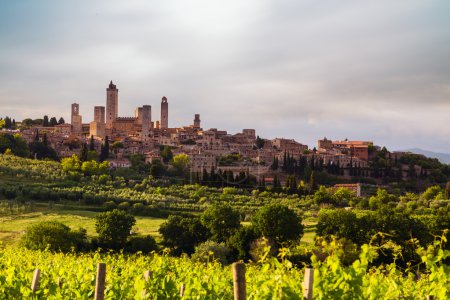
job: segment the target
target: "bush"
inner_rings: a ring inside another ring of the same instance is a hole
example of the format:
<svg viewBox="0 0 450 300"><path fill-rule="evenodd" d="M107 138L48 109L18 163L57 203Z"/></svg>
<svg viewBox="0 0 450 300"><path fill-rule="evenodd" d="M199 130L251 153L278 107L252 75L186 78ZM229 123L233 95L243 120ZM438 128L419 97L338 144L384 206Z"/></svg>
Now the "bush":
<svg viewBox="0 0 450 300"><path fill-rule="evenodd" d="M130 203L126 201L119 203L118 208L119 209L123 210L128 211L128 210L130 207Z"/></svg>
<svg viewBox="0 0 450 300"><path fill-rule="evenodd" d="M128 241L127 241L125 249L126 251L131 253L135 253L139 251L144 253L148 253L154 251L156 251L158 247L155 240L152 236L148 235L146 236L133 236L129 237Z"/></svg>
<svg viewBox="0 0 450 300"><path fill-rule="evenodd" d="M212 261L217 261L222 264L226 264L230 261L228 259L230 255L231 251L228 247L226 247L224 243L218 243L214 241L207 241L196 247L194 255L191 257L195 260L203 262L208 263Z"/></svg>
<svg viewBox="0 0 450 300"><path fill-rule="evenodd" d="M68 252L73 248L76 250L80 250L84 248L86 244L86 230L80 229L77 231L73 231L67 226L61 223L52 221L45 221L29 226L26 230L25 234L21 240L21 245L32 250L44 250Z"/></svg>
<svg viewBox="0 0 450 300"><path fill-rule="evenodd" d="M99 236L99 242L105 247L113 249L119 249L124 247L127 239L133 226L135 225L136 221L134 217L124 211L114 209L114 210L102 213L99 213L96 217L96 222L95 224L96 230Z"/></svg>
<svg viewBox="0 0 450 300"><path fill-rule="evenodd" d="M106 210L112 210L117 208L117 206L115 202L113 201L108 201L103 204L103 206L104 206Z"/></svg>

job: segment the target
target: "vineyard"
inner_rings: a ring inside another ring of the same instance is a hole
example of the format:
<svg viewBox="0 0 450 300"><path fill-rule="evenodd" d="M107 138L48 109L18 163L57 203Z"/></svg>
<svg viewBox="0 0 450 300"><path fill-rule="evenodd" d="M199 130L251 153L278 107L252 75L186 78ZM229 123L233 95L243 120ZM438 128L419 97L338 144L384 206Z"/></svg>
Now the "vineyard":
<svg viewBox="0 0 450 300"><path fill-rule="evenodd" d="M8 248L0 250L0 299L93 299L95 287L97 262L106 263L105 299L233 299L233 280L230 266L223 266L217 262L199 263L187 257L176 258L157 254L145 255L102 254L97 252L88 254L66 254L45 252L36 252L23 249ZM358 259L349 266L344 266L340 260L337 252L321 259L316 256L311 257L314 270L313 299L425 299L430 295L438 299L448 299L450 295L450 267L442 262L450 257L450 251L439 249L439 242L427 249L419 249L422 259L423 268L419 274L417 266L406 270L401 270L393 264L382 267L369 267L376 254L376 249L367 245L363 246ZM260 262L246 265L247 299L302 299L303 270L284 258L286 252L281 251L278 258L263 258ZM39 285L34 293L30 288L35 268L42 270ZM143 274L147 269L150 275L147 281ZM183 297L180 296L180 289L183 284Z"/></svg>

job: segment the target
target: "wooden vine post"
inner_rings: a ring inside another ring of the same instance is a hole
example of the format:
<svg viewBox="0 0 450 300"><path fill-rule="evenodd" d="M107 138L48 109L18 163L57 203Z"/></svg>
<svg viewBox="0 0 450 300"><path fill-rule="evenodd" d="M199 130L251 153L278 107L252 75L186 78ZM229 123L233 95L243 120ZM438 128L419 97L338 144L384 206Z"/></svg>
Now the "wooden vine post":
<svg viewBox="0 0 450 300"><path fill-rule="evenodd" d="M106 264L104 263L98 263L97 267L97 271L96 282L94 299L97 300L104 300L105 279L106 275Z"/></svg>
<svg viewBox="0 0 450 300"><path fill-rule="evenodd" d="M232 267L233 273L234 298L234 300L246 300L246 285L245 272L246 272L245 268L245 264L240 262L236 262L238 263L233 263Z"/></svg>
<svg viewBox="0 0 450 300"><path fill-rule="evenodd" d="M31 289L33 293L37 291L39 288L40 273L40 269L35 269L32 281L31 288Z"/></svg>
<svg viewBox="0 0 450 300"><path fill-rule="evenodd" d="M304 280L303 285L304 290L303 295L304 299L308 300L312 300L313 298L313 289L314 273L314 269L312 268L305 268Z"/></svg>
<svg viewBox="0 0 450 300"><path fill-rule="evenodd" d="M184 297L185 289L185 285L186 284L182 283L180 289L180 297Z"/></svg>

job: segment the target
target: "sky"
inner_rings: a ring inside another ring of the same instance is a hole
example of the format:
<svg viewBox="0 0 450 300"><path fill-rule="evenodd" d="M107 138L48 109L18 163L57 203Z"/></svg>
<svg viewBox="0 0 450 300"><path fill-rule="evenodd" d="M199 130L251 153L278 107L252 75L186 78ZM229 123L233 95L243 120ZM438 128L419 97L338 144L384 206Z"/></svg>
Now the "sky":
<svg viewBox="0 0 450 300"><path fill-rule="evenodd" d="M119 90L119 116L134 116L134 108L145 104L152 105L152 120L159 120L161 96L167 96L169 104L169 125L173 127L192 124L195 113L200 113L203 128L219 128L234 133L246 128L255 128L259 136L267 138L292 138L313 148L319 138L362 140L370 140L391 150L418 148L450 153L450 17L450 1L382 0L372 1L310 0L181 1L163 0L96 1L90 0L64 1L2 0L0 4L0 116L10 116L18 120L26 118L41 118L45 114L70 120L70 104L78 102L84 123L93 120L93 106L105 105L107 87L111 79Z"/></svg>

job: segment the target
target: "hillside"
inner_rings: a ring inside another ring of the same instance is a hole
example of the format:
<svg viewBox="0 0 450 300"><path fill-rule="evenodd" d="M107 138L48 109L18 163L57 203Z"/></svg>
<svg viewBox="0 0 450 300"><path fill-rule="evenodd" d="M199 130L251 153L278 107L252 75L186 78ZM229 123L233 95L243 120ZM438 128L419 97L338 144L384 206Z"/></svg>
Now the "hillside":
<svg viewBox="0 0 450 300"><path fill-rule="evenodd" d="M411 148L403 151L411 152L416 154L420 154L425 155L425 156L430 158L434 158L438 159L441 163L448 164L450 164L450 154L446 153L432 152L434 151L425 150L418 148Z"/></svg>

